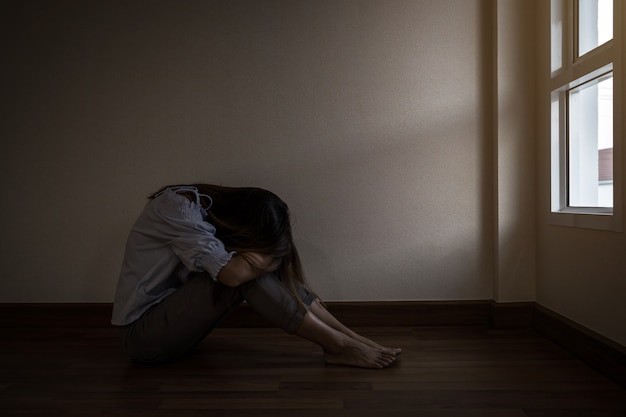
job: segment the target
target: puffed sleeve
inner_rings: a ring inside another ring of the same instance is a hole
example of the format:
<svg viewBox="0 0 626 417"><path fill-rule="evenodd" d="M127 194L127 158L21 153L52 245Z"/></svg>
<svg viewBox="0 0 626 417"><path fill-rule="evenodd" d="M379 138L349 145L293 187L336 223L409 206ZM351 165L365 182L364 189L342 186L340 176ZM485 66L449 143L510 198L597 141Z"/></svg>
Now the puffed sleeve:
<svg viewBox="0 0 626 417"><path fill-rule="evenodd" d="M152 232L162 239L164 243L168 244L179 259L191 271L207 271L213 279L217 279L217 275L221 269L231 258L235 253L226 250L223 243L215 236L216 228L202 219L201 207L172 191L166 191L157 197L150 203L146 214L150 217L152 225Z"/></svg>

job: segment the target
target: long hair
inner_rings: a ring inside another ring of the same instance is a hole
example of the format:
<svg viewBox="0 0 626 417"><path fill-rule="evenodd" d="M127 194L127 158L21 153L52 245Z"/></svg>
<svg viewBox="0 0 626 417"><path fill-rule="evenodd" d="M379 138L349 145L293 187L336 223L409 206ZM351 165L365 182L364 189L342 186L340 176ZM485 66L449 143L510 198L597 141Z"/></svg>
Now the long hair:
<svg viewBox="0 0 626 417"><path fill-rule="evenodd" d="M302 300L296 288L296 282L308 288L298 253L293 241L289 209L286 203L275 194L265 189L249 187L228 187L206 184L188 184L197 188L200 194L205 194L211 197L212 201L206 220L216 228L216 236L225 246L227 250L241 252L257 252L281 258L281 262L274 274L285 285L302 305Z"/></svg>

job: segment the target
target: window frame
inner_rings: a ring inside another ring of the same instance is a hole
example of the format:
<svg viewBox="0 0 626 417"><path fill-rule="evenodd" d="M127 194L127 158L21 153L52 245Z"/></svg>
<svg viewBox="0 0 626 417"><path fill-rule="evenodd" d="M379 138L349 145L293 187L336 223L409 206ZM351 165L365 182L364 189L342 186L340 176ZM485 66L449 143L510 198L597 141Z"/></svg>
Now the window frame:
<svg viewBox="0 0 626 417"><path fill-rule="evenodd" d="M623 106L623 76L624 72L622 62L623 34L620 22L623 18L622 0L613 0L613 39L578 57L577 24L578 0L551 0L552 4L560 3L561 13L561 67L550 71L550 127L550 174L551 178L548 223L556 225L622 232L622 186ZM568 94L571 89L610 71L613 75L613 207L573 207L568 205L568 145L569 123ZM554 32L550 31L550 44L552 50ZM552 114L558 107L558 121Z"/></svg>

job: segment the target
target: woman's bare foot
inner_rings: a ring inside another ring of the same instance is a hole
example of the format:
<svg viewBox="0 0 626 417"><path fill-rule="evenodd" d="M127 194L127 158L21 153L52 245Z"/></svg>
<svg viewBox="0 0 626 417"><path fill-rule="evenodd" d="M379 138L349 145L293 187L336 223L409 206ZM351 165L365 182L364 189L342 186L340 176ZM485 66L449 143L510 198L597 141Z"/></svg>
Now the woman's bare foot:
<svg viewBox="0 0 626 417"><path fill-rule="evenodd" d="M327 325L357 341L391 355L397 355L401 353L402 349L398 348L385 347L371 340L356 333L343 324L338 320L324 307L319 299L317 299L311 304L310 309L312 313Z"/></svg>
<svg viewBox="0 0 626 417"><path fill-rule="evenodd" d="M308 311L305 315L302 323L296 334L319 345L323 348L326 362L338 365L344 365L367 368L380 369L388 367L396 361L397 349L387 348L378 345L366 338L360 336L353 332L347 334L330 326L315 315L312 311ZM362 339L362 341L355 338L352 334Z"/></svg>
<svg viewBox="0 0 626 417"><path fill-rule="evenodd" d="M380 350L389 354L396 355L400 354L403 350L400 348L396 348L386 347L379 344L365 337L355 333L353 333L352 338L369 346Z"/></svg>
<svg viewBox="0 0 626 417"><path fill-rule="evenodd" d="M328 350L324 350L325 359L327 363L337 365L343 365L366 368L377 369L381 369L391 366L396 360L396 354L385 351L362 343L354 340L348 345L343 347L338 350L332 352Z"/></svg>

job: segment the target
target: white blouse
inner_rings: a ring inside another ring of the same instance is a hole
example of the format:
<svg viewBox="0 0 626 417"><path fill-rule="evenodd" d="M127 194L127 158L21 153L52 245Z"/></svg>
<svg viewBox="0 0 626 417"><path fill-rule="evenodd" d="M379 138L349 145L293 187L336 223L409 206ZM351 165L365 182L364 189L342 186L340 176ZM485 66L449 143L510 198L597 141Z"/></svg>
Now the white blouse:
<svg viewBox="0 0 626 417"><path fill-rule="evenodd" d="M215 227L204 220L206 213L200 202L200 195L195 187L180 186L166 189L149 202L131 229L127 242L124 259L116 291L111 324L122 326L133 322L152 306L160 302L187 281L192 273L207 271L214 280L223 266L228 262L235 253L226 251L223 243L215 237ZM191 201L178 192L194 193L197 201Z"/></svg>

